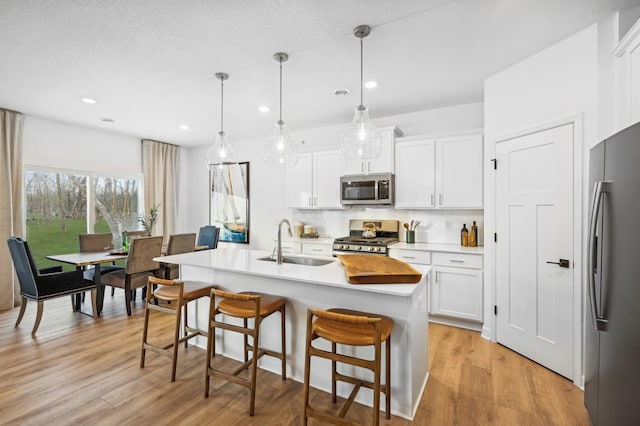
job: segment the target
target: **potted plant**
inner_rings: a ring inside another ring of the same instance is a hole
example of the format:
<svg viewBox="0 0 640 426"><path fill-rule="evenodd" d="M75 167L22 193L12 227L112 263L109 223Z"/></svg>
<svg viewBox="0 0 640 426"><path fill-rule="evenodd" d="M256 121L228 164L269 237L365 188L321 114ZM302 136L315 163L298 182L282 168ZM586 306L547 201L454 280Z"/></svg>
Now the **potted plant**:
<svg viewBox="0 0 640 426"><path fill-rule="evenodd" d="M149 211L149 216L140 215L137 220L144 228L148 236L151 236L152 229L157 221L159 204L152 207Z"/></svg>

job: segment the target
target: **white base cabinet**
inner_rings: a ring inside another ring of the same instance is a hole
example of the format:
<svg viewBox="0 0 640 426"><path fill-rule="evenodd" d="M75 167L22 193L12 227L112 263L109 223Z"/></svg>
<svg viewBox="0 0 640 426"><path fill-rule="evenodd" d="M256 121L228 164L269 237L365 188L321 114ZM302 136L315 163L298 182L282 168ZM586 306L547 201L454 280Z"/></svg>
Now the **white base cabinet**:
<svg viewBox="0 0 640 426"><path fill-rule="evenodd" d="M447 253L434 253L433 258L430 314L447 316L479 322L483 322L483 287L482 256L478 255Z"/></svg>
<svg viewBox="0 0 640 426"><path fill-rule="evenodd" d="M389 256L414 265L431 265L431 275L429 281L429 321L454 326L476 330L480 330L483 320L483 256L479 254L456 253L446 252L431 252L417 249L397 248L389 248Z"/></svg>

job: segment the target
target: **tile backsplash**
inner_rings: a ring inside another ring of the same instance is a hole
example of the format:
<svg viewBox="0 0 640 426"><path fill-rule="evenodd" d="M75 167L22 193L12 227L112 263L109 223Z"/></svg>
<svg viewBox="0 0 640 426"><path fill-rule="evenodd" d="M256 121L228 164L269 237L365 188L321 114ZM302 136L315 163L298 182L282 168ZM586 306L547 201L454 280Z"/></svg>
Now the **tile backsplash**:
<svg viewBox="0 0 640 426"><path fill-rule="evenodd" d="M408 223L412 220L418 220L422 223L416 228L416 242L443 243L458 244L460 240L460 231L465 223L469 231L474 220L478 228L478 245L483 245L484 237L484 219L483 210L474 209L470 210L405 210L385 208L362 208L358 207L341 210L292 210L292 223L298 221L315 226L321 237L330 237L334 238L347 235L349 219L383 219L400 221L400 240L404 242L405 238L403 223Z"/></svg>

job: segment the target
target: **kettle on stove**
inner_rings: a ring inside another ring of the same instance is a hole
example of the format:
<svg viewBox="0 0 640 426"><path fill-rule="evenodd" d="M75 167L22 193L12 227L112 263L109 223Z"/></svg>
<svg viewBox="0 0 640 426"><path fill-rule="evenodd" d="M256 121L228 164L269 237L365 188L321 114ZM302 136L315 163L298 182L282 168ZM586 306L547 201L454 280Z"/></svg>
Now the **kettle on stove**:
<svg viewBox="0 0 640 426"><path fill-rule="evenodd" d="M376 236L376 232L377 228L375 224L370 222L368 223L364 223L363 226L362 237L365 238L375 238Z"/></svg>

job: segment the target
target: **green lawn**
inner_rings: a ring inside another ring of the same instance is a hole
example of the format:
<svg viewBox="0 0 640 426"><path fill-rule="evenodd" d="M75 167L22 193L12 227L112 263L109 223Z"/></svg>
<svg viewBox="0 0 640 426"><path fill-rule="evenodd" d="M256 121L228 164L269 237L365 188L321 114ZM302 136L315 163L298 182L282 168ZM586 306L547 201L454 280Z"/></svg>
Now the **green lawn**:
<svg viewBox="0 0 640 426"><path fill-rule="evenodd" d="M66 219L64 230L59 220L45 222L47 221L27 220L27 234L26 238L36 263L39 268L60 265L60 263L46 259L45 256L58 254L77 253L79 250L78 234L87 233L86 219ZM95 232L110 232L109 228L105 220L101 220L95 226ZM75 266L63 264L64 270L73 270Z"/></svg>

